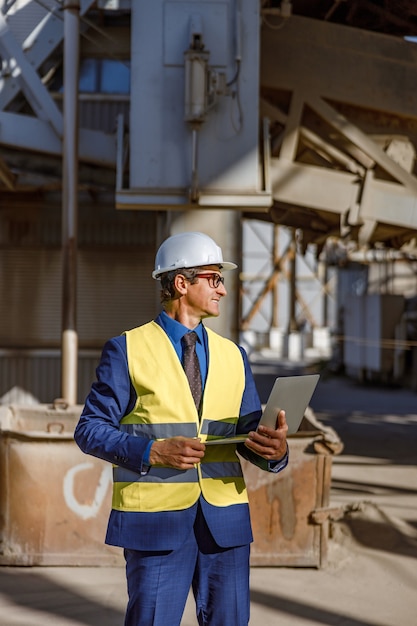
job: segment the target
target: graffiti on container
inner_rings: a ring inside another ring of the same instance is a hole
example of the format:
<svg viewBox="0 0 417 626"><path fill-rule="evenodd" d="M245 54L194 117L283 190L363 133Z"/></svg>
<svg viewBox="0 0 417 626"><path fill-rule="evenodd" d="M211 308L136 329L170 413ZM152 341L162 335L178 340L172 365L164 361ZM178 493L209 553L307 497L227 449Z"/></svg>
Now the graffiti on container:
<svg viewBox="0 0 417 626"><path fill-rule="evenodd" d="M76 497L74 487L76 476L80 473L94 467L93 463L89 462L84 462L72 467L64 476L63 488L65 501L70 510L74 512L78 517L84 520L90 519L96 517L106 496L109 485L112 480L112 466L106 464L103 468L94 494L93 501L89 504L84 504L79 502Z"/></svg>

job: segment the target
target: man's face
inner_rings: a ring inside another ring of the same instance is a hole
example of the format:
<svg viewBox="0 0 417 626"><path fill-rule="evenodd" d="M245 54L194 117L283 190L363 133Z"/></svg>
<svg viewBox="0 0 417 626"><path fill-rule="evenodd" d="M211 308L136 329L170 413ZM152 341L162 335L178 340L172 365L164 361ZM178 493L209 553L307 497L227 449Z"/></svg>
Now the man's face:
<svg viewBox="0 0 417 626"><path fill-rule="evenodd" d="M227 292L225 287L221 280L222 276L221 272L217 266L204 266L199 269L198 278L194 284L188 284L186 299L188 306L193 310L194 314L201 318L216 317L220 314L219 305L220 299L225 296Z"/></svg>

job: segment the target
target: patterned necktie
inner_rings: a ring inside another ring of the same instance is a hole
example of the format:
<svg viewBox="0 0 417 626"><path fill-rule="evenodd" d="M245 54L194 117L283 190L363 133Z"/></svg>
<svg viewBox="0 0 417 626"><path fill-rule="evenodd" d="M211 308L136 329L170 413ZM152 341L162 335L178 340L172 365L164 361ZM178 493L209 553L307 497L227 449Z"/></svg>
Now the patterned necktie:
<svg viewBox="0 0 417 626"><path fill-rule="evenodd" d="M197 339L197 334L193 331L188 333L183 336L182 340L184 348L183 357L183 368L188 379L192 395L197 409L199 409L202 393L201 373L195 346Z"/></svg>

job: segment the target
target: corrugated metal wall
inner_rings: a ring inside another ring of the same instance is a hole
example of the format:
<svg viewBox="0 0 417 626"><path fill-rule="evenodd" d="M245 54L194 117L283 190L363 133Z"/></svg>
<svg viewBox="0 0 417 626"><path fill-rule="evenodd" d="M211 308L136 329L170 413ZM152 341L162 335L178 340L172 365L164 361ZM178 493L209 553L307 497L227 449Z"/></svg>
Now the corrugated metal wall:
<svg viewBox="0 0 417 626"><path fill-rule="evenodd" d="M11 237L10 220L16 221L19 210L2 213L0 220L1 231L9 235L0 240L0 402L14 388L14 400L20 398L17 388L32 395L40 402L50 402L60 394L61 298L62 271L60 243L59 212L55 209L42 208L41 215L36 211L22 215L19 236ZM158 307L157 285L151 277L155 248L155 214L134 212L119 213L111 206L83 205L80 214L80 236L77 269L77 327L79 338L79 401L83 400L92 381L102 345L108 338L153 318Z"/></svg>
<svg viewBox="0 0 417 626"><path fill-rule="evenodd" d="M48 404L60 396L61 374L61 355L59 350L4 350L0 351L0 404L30 404L39 402ZM100 355L100 350L81 350L78 355L78 401L82 403L88 392L95 375L95 371Z"/></svg>
<svg viewBox="0 0 417 626"><path fill-rule="evenodd" d="M79 118L81 127L96 130L112 133L116 132L116 123L118 115L122 113L126 124L129 120L130 102L130 96L120 96L112 95L110 98L100 94L96 97L81 95L79 99Z"/></svg>
<svg viewBox="0 0 417 626"><path fill-rule="evenodd" d="M3 198L0 208L0 404L9 401L38 401L47 403L60 396L60 362L62 294L61 227L61 201L58 194L46 196L35 190L29 194L14 194ZM99 197L101 188L95 187L93 193L79 193L77 280L77 328L79 341L78 390L79 401L83 401L92 380L102 346L107 339L152 318L158 307L157 287L151 276L155 251L156 213L115 211L113 198ZM109 91L97 83L97 91L81 90L79 96L79 126L114 134L118 114L123 113L126 125L129 121L130 95L116 86ZM93 59L99 64L116 59L125 64L130 61L130 28L116 19L112 21L103 43L100 38L108 26L100 23L100 29L92 29L92 37L82 39L82 59ZM56 10L56 0L45 0L40 3L12 2L7 12L8 23L19 42L23 42L50 10ZM62 59L57 49L56 64L57 73L49 88L58 106L62 109L62 94L59 67ZM106 189L111 189L111 178L115 173L110 171ZM36 161L36 155L29 155L29 159Z"/></svg>

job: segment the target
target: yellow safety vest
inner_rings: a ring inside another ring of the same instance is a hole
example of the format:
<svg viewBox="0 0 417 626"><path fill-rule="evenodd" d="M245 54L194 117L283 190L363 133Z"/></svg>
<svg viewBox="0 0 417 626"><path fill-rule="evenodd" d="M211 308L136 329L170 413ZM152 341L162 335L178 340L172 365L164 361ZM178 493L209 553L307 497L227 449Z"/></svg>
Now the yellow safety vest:
<svg viewBox="0 0 417 626"><path fill-rule="evenodd" d="M126 332L128 366L131 380L137 395L137 399L133 410L121 420L121 429L130 434L155 439L164 439L174 436L199 437L203 442L210 438L234 434L245 384L244 364L240 351L234 343L207 329L209 350L209 366L202 404L200 419L192 397L188 381L172 344L165 332L155 321ZM153 466L143 475L118 467L114 468L113 508L117 510L150 512L180 510L192 506L202 494L207 501L216 506L226 506L248 502L243 476L235 445L207 445L204 459L191 470L179 470L165 466Z"/></svg>

